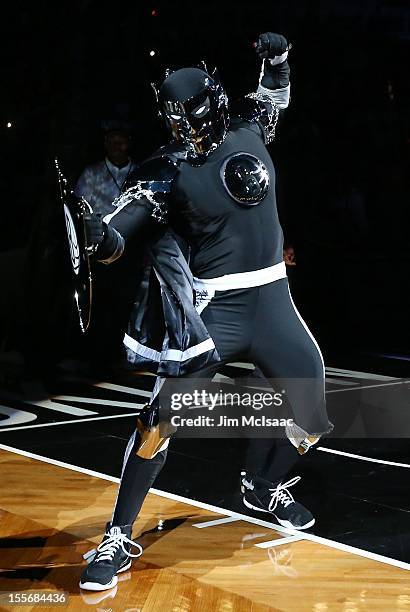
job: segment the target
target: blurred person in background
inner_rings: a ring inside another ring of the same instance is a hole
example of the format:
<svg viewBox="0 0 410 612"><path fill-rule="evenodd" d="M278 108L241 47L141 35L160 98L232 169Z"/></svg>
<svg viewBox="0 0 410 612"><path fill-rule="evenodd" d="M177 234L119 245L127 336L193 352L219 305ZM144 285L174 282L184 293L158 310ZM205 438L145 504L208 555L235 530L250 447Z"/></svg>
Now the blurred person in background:
<svg viewBox="0 0 410 612"><path fill-rule="evenodd" d="M80 350L81 368L86 361L87 367L98 372L121 359L122 341L135 290L140 284L141 267L135 263L142 260L130 244L129 256L111 267L108 267L96 262L93 277L93 314L89 330L86 337L82 339ZM104 139L105 159L85 167L74 188L75 195L86 199L96 213L103 215L112 211L114 201L120 194L127 179L136 166L130 155L132 142L131 127L127 122L118 120L109 120L103 123L105 134Z"/></svg>
<svg viewBox="0 0 410 612"><path fill-rule="evenodd" d="M130 157L131 139L129 128L126 124L112 121L107 123L104 141L105 156L103 160L87 166L80 176L74 190L75 195L84 197L90 204L95 212L106 213L111 207L113 202L120 194L123 186L129 175L137 167Z"/></svg>

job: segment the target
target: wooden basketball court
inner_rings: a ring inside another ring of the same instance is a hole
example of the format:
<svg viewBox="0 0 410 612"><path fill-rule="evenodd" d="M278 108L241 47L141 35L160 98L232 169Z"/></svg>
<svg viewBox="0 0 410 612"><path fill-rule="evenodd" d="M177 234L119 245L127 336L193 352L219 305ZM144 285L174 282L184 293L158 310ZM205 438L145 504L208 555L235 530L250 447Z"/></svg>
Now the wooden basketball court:
<svg viewBox="0 0 410 612"><path fill-rule="evenodd" d="M91 471L44 458L38 459L23 451L0 450L2 482L0 534L1 540L1 592L39 590L67 592L68 605L59 609L131 612L226 612L305 611L324 612L339 610L344 612L410 610L410 589L409 574L405 569L314 541L278 531L272 526L250 522L240 515L214 512L201 504L183 503L166 494L150 493L132 535L143 545L144 555L134 562L131 571L122 574L116 588L105 592L80 592L78 582L84 562L81 556L99 542L116 497L118 479L103 475L92 475ZM1 610L50 610L43 605L7 606L3 599Z"/></svg>

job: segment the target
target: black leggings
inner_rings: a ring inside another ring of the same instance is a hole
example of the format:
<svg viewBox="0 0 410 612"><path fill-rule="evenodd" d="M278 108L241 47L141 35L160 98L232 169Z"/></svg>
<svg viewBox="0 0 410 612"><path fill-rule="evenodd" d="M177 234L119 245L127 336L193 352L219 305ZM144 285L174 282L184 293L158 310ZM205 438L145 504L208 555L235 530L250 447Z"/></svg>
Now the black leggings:
<svg viewBox="0 0 410 612"><path fill-rule="evenodd" d="M227 363L237 360L247 361L256 364L267 379L275 379L278 385L284 382L295 422L308 433L326 433L331 427L326 414L323 359L316 342L294 306L288 287L288 279L284 278L263 286L247 289L218 292L201 314L203 320L215 344L221 359L218 363L180 379L184 393L189 391L189 379L193 380L192 392L196 387L195 379L201 378L210 379ZM114 516L116 524L129 524L135 520L148 490L165 462L167 452L163 451L151 460L142 459L135 455L136 443L130 441ZM295 449L285 439L252 439L249 444L246 468L272 482L279 482L294 465L298 456ZM167 380L161 390L161 403L166 395ZM307 381L308 391L305 384L300 384L300 380Z"/></svg>

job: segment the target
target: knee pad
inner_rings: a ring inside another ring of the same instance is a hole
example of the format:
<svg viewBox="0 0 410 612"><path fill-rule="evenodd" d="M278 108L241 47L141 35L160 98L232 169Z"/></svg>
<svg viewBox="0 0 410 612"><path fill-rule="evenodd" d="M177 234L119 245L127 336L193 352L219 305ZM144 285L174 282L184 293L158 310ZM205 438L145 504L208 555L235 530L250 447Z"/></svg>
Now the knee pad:
<svg viewBox="0 0 410 612"><path fill-rule="evenodd" d="M160 423L159 416L159 406L146 404L137 418L137 431L139 435L135 442L134 451L136 455L144 459L151 459L159 453L167 448L171 436L173 432L168 423Z"/></svg>

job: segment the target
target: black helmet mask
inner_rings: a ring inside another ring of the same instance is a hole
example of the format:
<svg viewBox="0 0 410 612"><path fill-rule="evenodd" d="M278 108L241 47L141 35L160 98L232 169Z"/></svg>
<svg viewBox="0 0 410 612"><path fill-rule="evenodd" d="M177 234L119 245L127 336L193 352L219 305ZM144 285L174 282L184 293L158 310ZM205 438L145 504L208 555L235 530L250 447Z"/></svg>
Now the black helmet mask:
<svg viewBox="0 0 410 612"><path fill-rule="evenodd" d="M188 148L190 158L199 160L213 151L224 141L229 125L228 100L216 70L210 75L205 71L198 68L183 68L167 75L157 94L161 114L174 139L183 144Z"/></svg>

